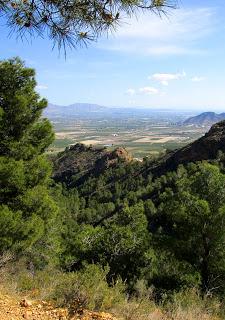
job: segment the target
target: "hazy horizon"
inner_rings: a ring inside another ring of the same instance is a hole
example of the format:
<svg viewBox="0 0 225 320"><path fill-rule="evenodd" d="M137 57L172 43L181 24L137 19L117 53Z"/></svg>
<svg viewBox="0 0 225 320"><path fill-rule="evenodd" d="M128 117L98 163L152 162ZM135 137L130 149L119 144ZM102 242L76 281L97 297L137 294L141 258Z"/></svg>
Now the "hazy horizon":
<svg viewBox="0 0 225 320"><path fill-rule="evenodd" d="M127 106L119 105L112 105L108 104L108 105L100 103L96 103L81 101L77 101L70 103L66 104L52 103L52 101L48 101L48 104L62 107L66 107L78 104L84 104L95 105L108 108L113 108L136 109L140 109L156 111L160 111L165 110L165 111L184 112L189 112L193 113L204 112L210 112L221 113L225 112L225 106L223 109L215 108L216 107L207 109L203 107L202 108L190 107L185 107L181 108L177 107L157 107L151 106L131 105L125 105Z"/></svg>

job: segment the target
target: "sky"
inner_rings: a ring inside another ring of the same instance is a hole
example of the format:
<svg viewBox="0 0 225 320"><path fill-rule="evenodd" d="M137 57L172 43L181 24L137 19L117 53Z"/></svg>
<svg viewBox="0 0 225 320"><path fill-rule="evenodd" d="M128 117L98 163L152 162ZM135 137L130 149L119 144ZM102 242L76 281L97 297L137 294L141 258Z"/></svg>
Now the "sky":
<svg viewBox="0 0 225 320"><path fill-rule="evenodd" d="M21 57L27 65L36 69L37 89L41 96L45 97L53 104L66 105L78 102L94 103L106 106L164 108L186 110L225 111L225 0L182 0L178 9L169 11L168 16L160 18L149 12L130 19L124 18L121 24L114 33L104 37L86 47L68 50L66 59L56 48L52 50L52 42L47 38L37 38L27 41L17 40L15 35L9 37L9 31L0 20L0 59L5 59L17 56Z"/></svg>

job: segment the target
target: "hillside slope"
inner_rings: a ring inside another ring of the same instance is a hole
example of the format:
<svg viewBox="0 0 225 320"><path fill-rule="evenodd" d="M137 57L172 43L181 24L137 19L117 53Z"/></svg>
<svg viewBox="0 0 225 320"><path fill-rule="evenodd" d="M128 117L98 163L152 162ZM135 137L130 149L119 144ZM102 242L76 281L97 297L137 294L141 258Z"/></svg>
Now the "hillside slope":
<svg viewBox="0 0 225 320"><path fill-rule="evenodd" d="M217 114L214 112L205 112L196 116L188 118L188 119L183 122L184 125L191 125L204 126L208 126L216 123L225 119L225 113Z"/></svg>
<svg viewBox="0 0 225 320"><path fill-rule="evenodd" d="M124 311L124 315L120 316L117 318L111 314L103 312L96 312L85 310L74 315L70 315L66 308L55 308L51 303L44 301L31 301L24 299L20 300L19 296L13 296L8 294L0 293L0 319L3 320L75 320L125 320L129 319L132 320L172 320L170 319L179 320L222 320L222 318L211 314L211 312L201 307L197 307L193 303L193 308L179 308L174 306L174 310L164 310L152 305L147 315L143 309L143 313L137 314L137 310L142 307L138 304L130 306L134 309ZM25 305L27 301L30 305Z"/></svg>
<svg viewBox="0 0 225 320"><path fill-rule="evenodd" d="M205 160L212 160L217 158L219 151L225 152L225 121L221 121L221 122L214 124L208 132L202 137L190 144L180 149L173 151L162 157L160 161L155 164L153 168L151 168L154 173L161 174L167 171L171 171L176 169L179 164L186 164L190 162L193 162Z"/></svg>
<svg viewBox="0 0 225 320"><path fill-rule="evenodd" d="M78 143L67 148L52 159L53 160L54 172L53 177L56 182L65 182L70 188L75 182L77 186L84 181L92 175L96 177L103 173L107 169L113 167L120 162L128 162L132 161L132 158L127 151L123 148L117 148L111 152L106 148L95 148L91 146L86 146L82 144Z"/></svg>

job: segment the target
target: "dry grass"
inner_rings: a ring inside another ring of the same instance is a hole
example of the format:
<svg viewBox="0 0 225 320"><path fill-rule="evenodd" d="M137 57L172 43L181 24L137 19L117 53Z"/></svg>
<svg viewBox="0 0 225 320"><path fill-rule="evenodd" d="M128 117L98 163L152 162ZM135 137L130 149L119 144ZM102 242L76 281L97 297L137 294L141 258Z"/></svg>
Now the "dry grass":
<svg viewBox="0 0 225 320"><path fill-rule="evenodd" d="M125 292L125 285L121 282L117 283L114 287L108 287L106 280L107 271L93 265L87 267L86 271L68 274L55 270L45 270L37 272L33 274L28 270L23 261L16 263L9 263L7 266L0 268L0 291L3 292L2 288L13 300L16 295L38 300L43 300L54 301L55 305L71 308L71 306L96 311L102 311L111 313L117 320L220 320L225 319L221 303L217 299L207 298L202 299L197 290L191 290L178 293L173 295L169 302L165 301L158 305L155 303L151 290L145 288L142 283L142 288L136 291L136 295L128 298Z"/></svg>

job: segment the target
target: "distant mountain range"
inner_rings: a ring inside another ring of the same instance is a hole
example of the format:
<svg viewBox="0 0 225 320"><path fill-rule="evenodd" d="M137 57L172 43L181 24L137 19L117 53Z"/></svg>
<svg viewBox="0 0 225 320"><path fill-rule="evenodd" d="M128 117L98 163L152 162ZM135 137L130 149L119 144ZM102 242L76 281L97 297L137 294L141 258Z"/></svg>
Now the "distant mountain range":
<svg viewBox="0 0 225 320"><path fill-rule="evenodd" d="M101 106L96 104L80 103L75 103L67 106L57 105L49 103L48 106L44 112L45 116L68 116L83 115L87 115L87 113L92 113L101 112L107 110L107 107Z"/></svg>
<svg viewBox="0 0 225 320"><path fill-rule="evenodd" d="M181 122L189 115L193 115L193 113L185 111L180 111L169 109L148 108L140 107L110 107L96 104L86 103L76 103L69 105L57 105L49 103L47 107L44 111L44 116L54 121L60 118L63 119L115 119L124 119L133 118L137 119L144 118L150 118L154 121L158 121L160 119L167 120L171 122Z"/></svg>
<svg viewBox="0 0 225 320"><path fill-rule="evenodd" d="M214 112L205 112L196 116L188 118L188 119L183 122L184 125L189 125L206 126L210 126L220 121L225 120L225 113L217 114Z"/></svg>

